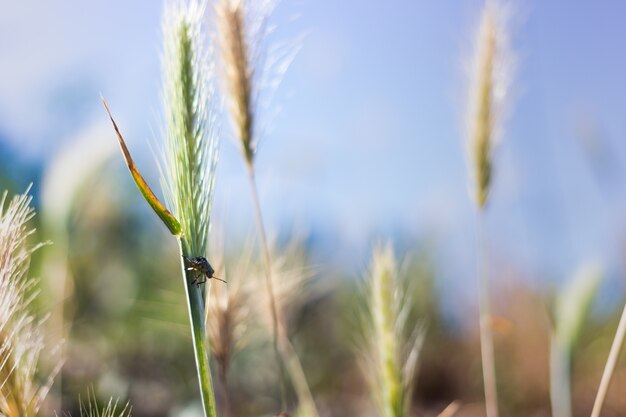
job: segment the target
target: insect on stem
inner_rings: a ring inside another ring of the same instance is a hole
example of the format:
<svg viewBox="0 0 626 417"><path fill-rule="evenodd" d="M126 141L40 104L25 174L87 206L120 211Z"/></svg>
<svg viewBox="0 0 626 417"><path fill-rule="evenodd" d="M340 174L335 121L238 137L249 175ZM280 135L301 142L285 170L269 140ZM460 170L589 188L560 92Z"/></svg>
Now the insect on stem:
<svg viewBox="0 0 626 417"><path fill-rule="evenodd" d="M183 255L183 258L187 264L186 271L193 271L197 273L196 277L192 283L197 285L199 287L200 284L205 283L209 279L215 279L220 281L226 283L226 281L218 277L214 276L215 271L205 257L199 257L189 258ZM199 279L204 278L202 281Z"/></svg>

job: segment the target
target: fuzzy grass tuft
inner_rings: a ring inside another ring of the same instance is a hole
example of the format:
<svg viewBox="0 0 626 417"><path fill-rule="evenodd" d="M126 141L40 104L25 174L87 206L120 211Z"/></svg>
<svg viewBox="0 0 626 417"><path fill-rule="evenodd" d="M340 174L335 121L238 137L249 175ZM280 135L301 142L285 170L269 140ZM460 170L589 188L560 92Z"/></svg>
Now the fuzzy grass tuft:
<svg viewBox="0 0 626 417"><path fill-rule="evenodd" d="M34 289L36 281L27 277L31 254L42 245L29 246L27 240L34 233L34 229L29 229L28 224L35 214L30 206L31 198L27 193L13 198L8 204L6 191L0 199L0 415L7 417L35 417L51 386L58 369L47 375L42 375L38 367L39 359L45 348L43 321L35 318L31 311L32 304L38 293Z"/></svg>

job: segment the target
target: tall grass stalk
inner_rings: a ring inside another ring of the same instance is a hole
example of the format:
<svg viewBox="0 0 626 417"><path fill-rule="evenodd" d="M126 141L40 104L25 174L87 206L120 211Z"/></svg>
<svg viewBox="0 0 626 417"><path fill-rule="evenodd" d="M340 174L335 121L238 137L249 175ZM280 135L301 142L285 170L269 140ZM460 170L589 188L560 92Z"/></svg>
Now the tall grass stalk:
<svg viewBox="0 0 626 417"><path fill-rule="evenodd" d="M391 245L376 247L373 253L369 275L369 287L368 306L370 323L367 338L367 345L365 369L370 378L372 396L376 398L381 417L408 417L418 355L422 340L422 333L419 326L410 326L407 339L408 316L412 300L410 288L402 285Z"/></svg>
<svg viewBox="0 0 626 417"><path fill-rule="evenodd" d="M187 267L185 258L207 257L211 206L218 151L218 145L215 126L213 70L205 32L201 23L205 14L206 2L198 0L172 0L166 3L163 21L164 53L162 61L163 71L163 102L166 125L165 136L163 178L162 183L170 211L158 200L136 168L119 130L112 119L124 157L134 179L142 194L173 235L178 238L182 277L186 295L197 371L204 413L206 417L217 416L213 386L208 357L205 320L205 287L196 284L199 277L197 272Z"/></svg>
<svg viewBox="0 0 626 417"><path fill-rule="evenodd" d="M491 315L487 243L484 234L485 210L492 183L493 171L493 151L499 132L503 117L504 101L507 92L510 60L506 46L508 40L501 20L503 12L495 1L487 1L482 14L476 45L471 86L470 108L468 114L469 140L469 151L474 181L474 195L478 213L477 230L477 245L478 249L477 268L479 279L480 339L486 411L488 417L498 417L498 404L495 359L491 326Z"/></svg>
<svg viewBox="0 0 626 417"><path fill-rule="evenodd" d="M204 306L204 288L193 284L198 275L186 267L184 258L207 257L211 206L217 159L217 140L215 128L214 93L212 80L213 72L201 23L206 7L206 2L190 1L184 5L179 2L173 2L166 7L164 21L165 50L163 60L164 84L164 103L166 122L166 195L175 217L180 221L182 233L179 242L181 270L186 291L199 379L205 415L216 416L215 401L207 352Z"/></svg>
<svg viewBox="0 0 626 417"><path fill-rule="evenodd" d="M260 45L266 32L266 21L274 6L274 1L251 2L244 0L218 0L216 14L223 68L221 72L224 78L223 84L237 141L246 166L266 280L266 289L272 324L272 343L276 358L280 378L282 407L286 410L286 391L283 368L287 367L300 404L312 416L318 415L302 366L281 323L280 314L277 304L270 252L256 181L255 158L258 124L257 120L259 84L262 70L256 66L263 59Z"/></svg>
<svg viewBox="0 0 626 417"><path fill-rule="evenodd" d="M31 312L31 305L38 294L34 289L36 281L27 277L30 258L32 254L40 245L29 246L27 240L34 231L27 225L34 215L34 211L30 206L31 198L27 193L13 198L8 204L6 191L0 198L0 415L7 417L35 417L52 384L53 378L59 367L47 376L41 374L38 365L40 356L44 350L44 330L42 321L35 318ZM44 382L40 383L42 376Z"/></svg>
<svg viewBox="0 0 626 417"><path fill-rule="evenodd" d="M255 122L254 94L253 89L254 75L253 61L250 56L250 48L247 31L246 12L245 8L247 4L243 1L237 0L220 0L217 5L217 26L219 31L225 78L226 95L229 101L230 114L242 154L245 161L253 203L255 219L258 232L265 273L269 305L272 321L272 341L281 380L281 393L282 407L286 410L286 393L279 346L279 326L278 311L276 303L269 250L257 188L255 174L254 156L255 152L254 135Z"/></svg>

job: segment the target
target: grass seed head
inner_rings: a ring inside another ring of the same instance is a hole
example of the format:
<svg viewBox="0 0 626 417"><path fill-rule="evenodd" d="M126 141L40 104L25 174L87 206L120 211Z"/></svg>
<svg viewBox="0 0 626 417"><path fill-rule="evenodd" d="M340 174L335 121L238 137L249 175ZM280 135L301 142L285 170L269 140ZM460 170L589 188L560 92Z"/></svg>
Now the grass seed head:
<svg viewBox="0 0 626 417"><path fill-rule="evenodd" d="M364 369L370 380L371 390L376 400L381 415L385 417L403 417L407 416L423 334L420 326L410 326L407 319L413 296L401 280L392 246L388 245L375 247L372 257L368 282L369 287L367 327L364 357Z"/></svg>
<svg viewBox="0 0 626 417"><path fill-rule="evenodd" d="M493 175L493 152L494 146L500 136L505 110L513 64L513 59L508 46L509 41L505 23L506 11L494 1L487 1L482 14L476 41L474 61L472 70L470 108L468 113L469 143L469 150L474 179L475 199L478 207L482 209L486 204L491 187Z"/></svg>
<svg viewBox="0 0 626 417"><path fill-rule="evenodd" d="M164 76L163 87L163 99L166 124L165 166L163 170L166 198L175 216L181 224L183 242L191 256L202 256L206 254L212 196L214 185L218 151L218 140L216 124L214 74L210 50L206 42L202 22L205 16L206 2L193 0L188 1L174 0L166 4L163 22L163 32L165 48L162 63Z"/></svg>

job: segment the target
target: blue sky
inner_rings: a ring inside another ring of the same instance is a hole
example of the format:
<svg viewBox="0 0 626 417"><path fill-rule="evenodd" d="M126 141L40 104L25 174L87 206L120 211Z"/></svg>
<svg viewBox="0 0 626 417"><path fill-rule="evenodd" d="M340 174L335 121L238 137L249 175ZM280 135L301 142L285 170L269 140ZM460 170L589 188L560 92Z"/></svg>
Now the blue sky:
<svg viewBox="0 0 626 417"><path fill-rule="evenodd" d="M286 39L305 33L302 48L284 78L275 103L280 109L261 145L258 158L260 191L271 224L301 224L326 241L322 254L362 266L373 240L392 235L409 240L434 239L437 243L442 279L452 281L473 277L475 215L469 197L463 142L465 82L463 64L469 58L482 1L441 1L283 0L272 20L279 26L275 37ZM626 128L626 56L624 52L626 3L615 1L522 1L514 3L513 46L520 59L513 89L516 97L497 155L495 181L487 222L494 252L533 274L562 279L588 259L599 259L616 271L626 241L625 196L623 189ZM98 98L101 91L107 98L142 166L155 173L147 143L158 129L159 100L160 0L87 2L75 0L0 0L0 135L19 156L44 163L80 132L107 122ZM247 231L251 214L242 165L225 128L216 201L217 212L232 230ZM598 153L590 153L584 144L597 145Z"/></svg>

